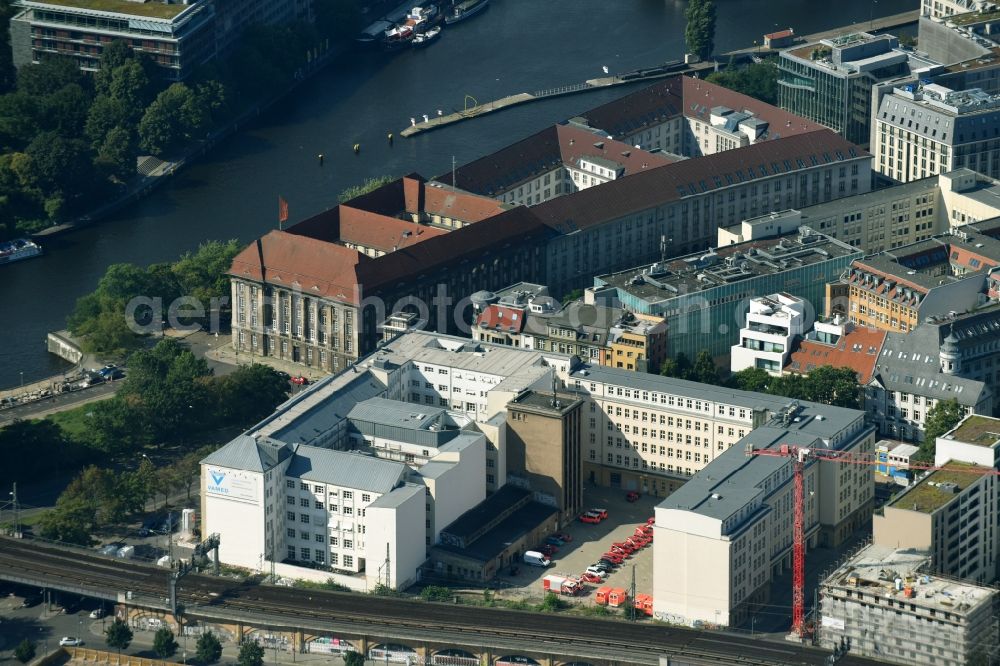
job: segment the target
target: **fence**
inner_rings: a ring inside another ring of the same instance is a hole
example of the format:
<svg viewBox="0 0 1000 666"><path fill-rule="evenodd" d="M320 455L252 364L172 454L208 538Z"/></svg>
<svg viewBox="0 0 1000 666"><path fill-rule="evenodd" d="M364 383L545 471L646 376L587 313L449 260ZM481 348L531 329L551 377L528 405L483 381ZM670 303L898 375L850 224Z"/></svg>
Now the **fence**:
<svg viewBox="0 0 1000 666"><path fill-rule="evenodd" d="M69 655L72 661L76 661L94 664L108 664L118 666L174 666L175 662L156 660L127 655L122 655L115 653L79 647L64 648Z"/></svg>

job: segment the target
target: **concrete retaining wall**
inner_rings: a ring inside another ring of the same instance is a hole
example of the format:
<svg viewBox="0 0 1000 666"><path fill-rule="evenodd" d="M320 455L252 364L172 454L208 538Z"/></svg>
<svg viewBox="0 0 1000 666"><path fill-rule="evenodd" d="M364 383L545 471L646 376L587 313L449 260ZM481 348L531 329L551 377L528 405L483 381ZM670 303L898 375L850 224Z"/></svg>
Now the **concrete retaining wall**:
<svg viewBox="0 0 1000 666"><path fill-rule="evenodd" d="M83 356L83 352L79 345L78 341L73 338L68 331L48 332L47 339L47 348L48 352L56 355L71 363L76 364L82 360Z"/></svg>

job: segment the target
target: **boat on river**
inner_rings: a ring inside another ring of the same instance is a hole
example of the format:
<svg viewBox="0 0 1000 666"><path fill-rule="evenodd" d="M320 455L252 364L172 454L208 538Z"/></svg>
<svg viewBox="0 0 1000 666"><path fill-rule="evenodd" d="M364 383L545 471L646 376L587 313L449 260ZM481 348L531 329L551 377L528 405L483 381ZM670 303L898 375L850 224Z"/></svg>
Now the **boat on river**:
<svg viewBox="0 0 1000 666"><path fill-rule="evenodd" d="M0 264L10 263L42 255L42 247L33 241L26 239L16 239L6 242L0 243Z"/></svg>
<svg viewBox="0 0 1000 666"><path fill-rule="evenodd" d="M453 24L472 17L484 11L489 6L489 0L465 0L456 4L448 13L445 19L445 23L449 25Z"/></svg>
<svg viewBox="0 0 1000 666"><path fill-rule="evenodd" d="M425 32L416 35L413 40L413 46L417 48L422 48L428 46L439 38L442 30L441 26L437 26Z"/></svg>

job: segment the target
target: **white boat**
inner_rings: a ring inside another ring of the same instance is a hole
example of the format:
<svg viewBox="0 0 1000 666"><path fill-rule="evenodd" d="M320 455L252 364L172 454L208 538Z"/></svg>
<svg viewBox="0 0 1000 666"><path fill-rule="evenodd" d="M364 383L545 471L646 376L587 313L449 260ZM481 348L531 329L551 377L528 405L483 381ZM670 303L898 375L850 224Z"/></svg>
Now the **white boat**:
<svg viewBox="0 0 1000 666"><path fill-rule="evenodd" d="M418 48L425 47L437 40L440 36L442 29L439 25L423 33L417 34L413 40L413 46Z"/></svg>
<svg viewBox="0 0 1000 666"><path fill-rule="evenodd" d="M38 256L42 254L42 249L40 245L28 239L16 239L11 241L0 243L0 264L10 263Z"/></svg>

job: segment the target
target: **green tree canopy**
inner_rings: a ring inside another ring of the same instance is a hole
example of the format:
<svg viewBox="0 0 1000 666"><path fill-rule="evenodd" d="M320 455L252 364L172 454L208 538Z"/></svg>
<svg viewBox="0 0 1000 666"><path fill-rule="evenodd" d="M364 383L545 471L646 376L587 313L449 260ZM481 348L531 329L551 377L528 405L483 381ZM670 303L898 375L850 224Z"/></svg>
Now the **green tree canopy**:
<svg viewBox="0 0 1000 666"><path fill-rule="evenodd" d="M924 438L915 457L919 461L929 462L934 460L936 448L936 439L955 427L965 415L965 410L955 398L947 400L940 400L931 408L927 412L924 428Z"/></svg>
<svg viewBox="0 0 1000 666"><path fill-rule="evenodd" d="M241 644L237 662L241 666L263 666L264 660L264 649L257 641L245 641Z"/></svg>
<svg viewBox="0 0 1000 666"><path fill-rule="evenodd" d="M751 63L745 67L737 68L729 67L724 70L707 75L706 80L744 94L775 106L778 102L778 69L774 59L768 59L758 63Z"/></svg>
<svg viewBox="0 0 1000 666"><path fill-rule="evenodd" d="M733 387L742 390L754 392L766 392L772 377L767 371L760 368L747 368L732 374L730 383Z"/></svg>
<svg viewBox="0 0 1000 666"><path fill-rule="evenodd" d="M88 85L86 77L80 70L75 60L69 57L47 57L37 65L22 67L17 72L17 90L37 98L46 96L56 92L69 84Z"/></svg>
<svg viewBox="0 0 1000 666"><path fill-rule="evenodd" d="M172 631L166 627L162 627L155 632L153 642L153 651L159 658L164 659L168 658L175 654L178 648L178 644Z"/></svg>
<svg viewBox="0 0 1000 666"><path fill-rule="evenodd" d="M697 55L702 59L708 59L714 53L714 42L716 19L716 10L713 0L689 0L685 15L686 19L685 38L687 52Z"/></svg>
<svg viewBox="0 0 1000 666"><path fill-rule="evenodd" d="M681 379L692 379L693 373L693 369L690 361L682 351L673 359L668 359L661 365L660 374L663 376L673 377Z"/></svg>
<svg viewBox="0 0 1000 666"><path fill-rule="evenodd" d="M375 190L393 181L394 177L386 175L366 179L362 184L350 187L341 192L338 198L339 203L344 203Z"/></svg>
<svg viewBox="0 0 1000 666"><path fill-rule="evenodd" d="M122 620L116 619L111 625L106 628L105 633L106 644L110 647L117 649L120 655L121 650L128 648L133 638L133 633L130 627Z"/></svg>
<svg viewBox="0 0 1000 666"><path fill-rule="evenodd" d="M212 664L217 662L220 658L222 654L222 646L219 640L211 631L203 633L198 639L196 646L196 658L203 664Z"/></svg>
<svg viewBox="0 0 1000 666"><path fill-rule="evenodd" d="M236 371L217 380L221 415L226 422L237 424L251 425L271 413L275 407L286 399L289 391L289 382L268 366L256 363L239 367Z"/></svg>
<svg viewBox="0 0 1000 666"><path fill-rule="evenodd" d="M14 654L16 659L23 663L27 663L34 659L36 652L36 644L27 638L25 638L16 646Z"/></svg>
<svg viewBox="0 0 1000 666"><path fill-rule="evenodd" d="M352 651L344 652L343 658L344 662L344 666L365 666L365 657L360 653Z"/></svg>
<svg viewBox="0 0 1000 666"><path fill-rule="evenodd" d="M701 350L698 354L690 373L690 378L695 381L708 384L717 384L720 382L716 365L710 353L706 350Z"/></svg>

